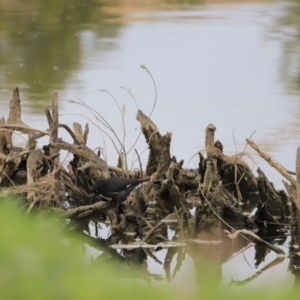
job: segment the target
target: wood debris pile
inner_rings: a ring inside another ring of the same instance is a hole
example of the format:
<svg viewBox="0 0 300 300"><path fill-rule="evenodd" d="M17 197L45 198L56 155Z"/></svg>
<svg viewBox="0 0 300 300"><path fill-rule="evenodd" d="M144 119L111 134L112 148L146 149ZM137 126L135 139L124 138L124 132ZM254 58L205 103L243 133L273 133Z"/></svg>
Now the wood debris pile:
<svg viewBox="0 0 300 300"><path fill-rule="evenodd" d="M110 246L118 244L122 238L122 244L130 244L134 248L139 246L174 243L218 243L229 239L235 231L256 241L255 233L249 236L247 232L258 233L264 231L275 232L290 229L292 234L292 245L299 245L299 212L297 206L297 180L270 157L259 149L251 139L246 142L270 162L289 182L285 183L287 192L276 190L261 169L257 170L259 176L255 176L243 158L244 153L228 156L223 153L223 144L215 139L216 128L213 124L207 125L205 143L206 157L199 151L199 167L195 169L184 169L183 162L170 155L171 133L161 134L156 126L141 110L136 115L149 148L149 156L145 172L132 172L110 166L97 154L88 147L89 128L86 124L84 131L79 123L73 123L73 130L67 125L59 123L58 104L58 95L55 91L52 100L52 112L45 110L49 129L42 130L25 125L21 119L21 104L18 88L15 88L9 106L10 110L8 118L0 120L0 154L1 198L11 195L25 205L27 213L46 211L53 211L67 220L69 228L88 231L91 223L95 224L95 228L104 223L111 225ZM142 174L150 179L132 192L124 203L118 205L100 195L94 198L91 192L92 185L97 178L116 176L136 177ZM17 132L25 133L28 138L24 148L14 146L12 135ZM60 160L60 150L66 150L74 155L65 167ZM71 145L58 137L58 129L67 131L74 141ZM37 140L44 136L49 136L49 143L41 148L37 148ZM167 231L168 226L176 230L174 241L169 241ZM272 250L280 252L276 246L269 245Z"/></svg>

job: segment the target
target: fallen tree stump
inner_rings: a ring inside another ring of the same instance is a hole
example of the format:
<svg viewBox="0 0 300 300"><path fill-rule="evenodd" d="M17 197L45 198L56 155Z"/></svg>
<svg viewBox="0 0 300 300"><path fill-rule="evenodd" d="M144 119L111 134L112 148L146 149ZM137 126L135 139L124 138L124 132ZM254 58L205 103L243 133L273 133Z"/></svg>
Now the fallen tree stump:
<svg viewBox="0 0 300 300"><path fill-rule="evenodd" d="M131 243L133 238L137 238L144 243L153 244L170 242L168 238L168 227L176 228L176 238L182 241L197 241L206 240L212 243L228 240L228 236L225 232L242 232L247 229L257 232L266 228L273 229L283 228L291 220L299 245L299 224L292 219L300 217L295 201L296 180L280 167L280 172L290 181L291 185L286 191L277 191L260 168L256 177L243 159L244 153L229 156L225 155L222 143L215 140L216 127L212 124L207 125L205 141L206 157L199 151L199 167L195 169L185 169L183 160L177 161L176 157L170 155L171 133L161 134L152 120L139 110L136 115L149 148L149 156L145 172L135 172L108 165L100 156L88 147L89 128L87 123L84 131L79 123L73 123L73 131L68 125L59 123L58 115L58 93L54 92L52 99L52 115L49 110L45 111L49 129L43 130L29 127L21 121L21 104L18 87L13 92L9 114L6 123L4 117L0 120L0 193L2 198L12 194L25 203L27 213L43 211L55 211L62 218L68 220L68 228L84 231L88 231L89 224L111 224L111 233L109 239L125 239L127 243ZM119 204L113 199L108 199L99 195L94 197L91 193L93 184L97 178L116 176L139 176L143 173L151 179L132 191L125 201ZM14 147L12 136L16 131L27 135L28 139L24 148ZM60 161L60 150L66 150L74 155L65 168ZM73 143L68 143L57 137L59 128L66 130L73 139ZM49 143L39 148L37 141L40 137L49 135ZM253 141L247 140L250 145L258 150ZM264 154L267 159L274 165L274 161ZM251 201L251 205L247 209L245 203Z"/></svg>

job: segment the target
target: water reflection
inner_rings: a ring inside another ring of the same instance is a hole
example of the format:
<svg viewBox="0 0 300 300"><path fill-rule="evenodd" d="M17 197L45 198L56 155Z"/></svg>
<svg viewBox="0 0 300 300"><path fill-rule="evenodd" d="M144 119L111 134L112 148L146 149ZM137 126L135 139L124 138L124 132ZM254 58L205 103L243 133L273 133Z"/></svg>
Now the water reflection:
<svg viewBox="0 0 300 300"><path fill-rule="evenodd" d="M19 86L25 94L25 99L32 113L42 113L51 93L56 89L63 90L70 79L82 66L83 52L86 48L86 33L92 34L92 44L87 41L91 56L100 56L107 51L111 51L116 47L116 43L112 42L111 38L117 38L120 28L124 25L120 20L121 14L152 8L164 7L164 2L168 5L181 4L198 4L203 2L198 0L180 1L155 1L151 4L144 4L131 1L124 3L120 1L109 1L93 0L83 1L77 0L57 2L50 2L46 0L30 0L21 2L16 1L0 1L0 35L1 39L0 50L0 76L2 84L2 92L11 91L15 86ZM73 84L76 84L76 79L72 79ZM0 98L5 98L5 95Z"/></svg>
<svg viewBox="0 0 300 300"><path fill-rule="evenodd" d="M114 39L119 37L121 28L125 25L122 16L136 12L141 12L149 10L156 11L177 9L181 10L188 9L192 11L194 4L197 10L204 4L204 0L158 0L147 4L134 1L108 1L92 0L84 1L76 0L51 3L45 0L30 0L21 3L15 0L13 1L0 1L0 76L2 83L2 89L9 90L16 86L22 87L22 93L26 92L26 100L31 102L31 107L38 112L42 112L45 103L36 103L47 99L54 89L63 90L70 79L76 85L76 79L71 77L82 68L83 51L86 47L84 33L88 31L94 33L93 42L88 45L91 56L100 56L107 51L115 50L118 44ZM279 20L279 31L283 32L280 37L284 39L284 52L281 69L287 82L300 90L300 75L299 70L300 60L298 52L299 44L300 19L299 14L299 0L289 0L283 9L283 15ZM239 12L238 7L235 18L245 18ZM228 12L222 15L216 17L226 17ZM186 16L189 20L191 16ZM95 59L91 58L91 63Z"/></svg>
<svg viewBox="0 0 300 300"><path fill-rule="evenodd" d="M184 0L186 1L178 0L163 0L163 2L170 4L179 4L190 5L201 4L205 3L205 0Z"/></svg>
<svg viewBox="0 0 300 300"><path fill-rule="evenodd" d="M278 30L280 33L280 37L283 41L283 50L281 67L281 71L283 79L286 83L290 90L300 92L300 56L299 52L300 46L300 0L289 0L284 7L284 11L283 15L279 19L279 26Z"/></svg>
<svg viewBox="0 0 300 300"><path fill-rule="evenodd" d="M33 109L40 112L44 110L45 102L37 105L36 101L46 100L55 88L62 90L69 79L81 67L82 49L82 41L81 32L91 28L96 35L104 39L108 37L114 37L118 36L119 25L105 22L112 16L103 12L101 2L92 0L84 1L77 0L69 1L58 1L54 2L43 0L33 0L25 2L11 1L0 1L0 34L1 38L0 51L0 76L3 88L10 89L15 86L21 87ZM106 48L108 44L102 43L101 51L111 50L111 46Z"/></svg>
<svg viewBox="0 0 300 300"><path fill-rule="evenodd" d="M159 245L154 245L150 248L141 248L130 249L130 244L127 248L117 249L113 249L111 245L129 244L135 241L115 233L106 239L81 234L81 237L87 245L97 250L94 254L93 263L102 265L108 263L112 263L117 264L119 272L120 278L145 280L148 284L161 282L171 284L176 288L183 288L187 291L192 292L198 289L198 292L206 294L217 289L224 290L230 288L235 290L242 287L249 289L265 285L281 285L286 284L291 287L292 282L282 282L282 276L287 270L289 258L282 256L278 256L263 244L246 241L243 237L239 238L233 243L229 239L223 240L221 244L203 243L200 244L191 240L184 246L172 247L164 248ZM275 236L269 237L265 237L270 243L284 250L287 255L288 249L287 245L289 239L287 235L280 233ZM279 267L282 271L277 271Z"/></svg>

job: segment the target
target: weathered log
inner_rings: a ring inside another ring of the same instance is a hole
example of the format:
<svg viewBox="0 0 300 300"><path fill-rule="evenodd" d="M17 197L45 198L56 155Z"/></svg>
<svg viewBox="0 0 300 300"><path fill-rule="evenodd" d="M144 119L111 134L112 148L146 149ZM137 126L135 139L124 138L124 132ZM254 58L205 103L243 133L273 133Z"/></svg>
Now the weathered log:
<svg viewBox="0 0 300 300"><path fill-rule="evenodd" d="M99 213L104 212L111 206L110 203L109 203L101 201L90 205L80 206L75 208L71 208L64 212L63 212L62 216L65 218L70 219L83 218L87 216L85 215L80 215L83 213L89 212L89 215L91 215L95 213Z"/></svg>
<svg viewBox="0 0 300 300"><path fill-rule="evenodd" d="M276 219L283 220L284 220L285 214L285 206L283 201L280 196L275 190L273 185L267 178L260 168L259 167L257 171L259 175L258 178L258 189L261 201L265 203L266 209L273 218L267 221L273 222L277 222Z"/></svg>
<svg viewBox="0 0 300 300"><path fill-rule="evenodd" d="M8 149L7 134L3 131L1 127L5 124L5 120L3 116L0 120L0 158L1 160L5 159L5 156L8 155L10 150Z"/></svg>
<svg viewBox="0 0 300 300"><path fill-rule="evenodd" d="M179 186L180 190L184 192L184 193L190 191L197 190L199 184L199 180L197 172L197 170L189 169L180 169L178 175L176 184Z"/></svg>
<svg viewBox="0 0 300 300"><path fill-rule="evenodd" d="M241 234L246 235L250 237L256 241L262 243L273 251L278 254L285 255L285 253L282 249L275 246L267 242L252 232L248 230L242 229L243 230L238 230L235 232L231 234L228 234L228 237L232 239L236 239L239 234Z"/></svg>
<svg viewBox="0 0 300 300"><path fill-rule="evenodd" d="M19 95L19 90L17 86L13 91L12 99L11 100L9 106L10 110L9 115L7 119L6 124L12 124L19 125L23 125L21 119L21 103ZM12 132L6 132L6 139L8 148L11 149L12 147Z"/></svg>
<svg viewBox="0 0 300 300"><path fill-rule="evenodd" d="M292 211L290 223L291 236L290 249L290 257L289 268L292 273L296 276L296 279L300 277L300 257L299 253L300 245L300 213L294 201L292 202L291 211Z"/></svg>
<svg viewBox="0 0 300 300"><path fill-rule="evenodd" d="M199 151L200 161L199 166L200 180L204 190L208 190L212 187L216 186L221 179L225 188L229 191L234 193L239 202L246 198L248 193L257 191L256 180L254 175L246 162L241 159L243 154L237 154L231 157L227 156L223 153L223 144L219 141L214 142L216 128L213 124L209 124L206 129L206 135L205 139L207 156L206 160Z"/></svg>
<svg viewBox="0 0 300 300"><path fill-rule="evenodd" d="M74 182L79 186L89 190L90 183L92 183L98 178L103 176L103 172L99 170L95 167L93 162L83 157L79 157L78 155L74 154L74 158L69 165L72 169L74 175L73 178ZM82 130L82 126L78 123L73 122L73 130L72 135L74 139L74 143L77 145L86 145L87 136L88 132L88 126L86 126L84 134ZM87 146L86 149L90 149ZM109 175L104 175L106 177Z"/></svg>
<svg viewBox="0 0 300 300"><path fill-rule="evenodd" d="M76 137L77 143L75 144L85 144L86 146L86 142L87 136L85 138L82 130L82 128L81 124L80 124L76 122L74 122L73 125L73 130L74 134Z"/></svg>
<svg viewBox="0 0 300 300"><path fill-rule="evenodd" d="M11 133L14 129L27 134L30 132L32 132L36 133L35 136L36 139L46 135L49 135L49 131L36 128L30 127L24 124L25 125L11 124L1 124L0 127L1 131L5 131ZM4 129L2 128L7 129L7 130L2 130ZM8 130L8 129L12 129L10 130Z"/></svg>
<svg viewBox="0 0 300 300"><path fill-rule="evenodd" d="M206 127L205 134L205 142L206 152L209 153L212 149L214 146L214 140L216 128L215 125L211 124L210 124Z"/></svg>
<svg viewBox="0 0 300 300"><path fill-rule="evenodd" d="M95 167L102 171L104 176L101 177L109 176L108 168L106 162L100 158L90 149L84 145L83 144L79 145L73 145L63 141L59 141L55 143L52 143L53 146L58 148L61 149L69 151L93 163Z"/></svg>
<svg viewBox="0 0 300 300"><path fill-rule="evenodd" d="M201 185L199 186L200 192L200 198L203 202L203 204L197 207L193 223L190 221L190 229L193 237L197 236L204 239L209 237L209 240L222 240L223 236L223 229L230 230L234 230L246 228L253 230L258 229L253 219L247 217L247 215L240 209L238 200L230 193L225 188L220 181L217 186L209 190L205 190Z"/></svg>
<svg viewBox="0 0 300 300"><path fill-rule="evenodd" d="M290 206L290 227L291 233L290 254L290 258L291 256L289 267L290 271L296 276L296 280L300 278L300 268L299 270L300 262L299 250L300 246L300 206L299 208L300 202L300 148L298 146L296 156L296 186L292 184L288 184L287 182L283 182L289 194Z"/></svg>
<svg viewBox="0 0 300 300"><path fill-rule="evenodd" d="M41 136L38 132L45 134L48 134L48 132L33 128L29 127L21 121L21 101L19 96L19 92L18 88L14 88L12 98L9 104L9 115L5 125L4 118L1 119L0 126L0 141L1 147L0 156L1 162L0 175L5 174L4 178L1 181L1 186L7 186L11 184L24 182L24 176L16 176L19 171L23 171L24 168L20 165L26 165L26 161L29 153L35 148L37 143L35 139ZM12 145L12 135L14 130L17 130L28 135L28 140L26 145L24 149L18 149Z"/></svg>
<svg viewBox="0 0 300 300"><path fill-rule="evenodd" d="M133 191L124 202L119 205L113 201L103 202L100 197L95 197L96 204L90 192L90 188L95 179L112 175L133 177L138 176L137 172L129 171L124 174L124 169L110 166L87 146L89 128L87 123L84 132L80 124L74 123L72 129L64 124L59 124L58 111L58 95L56 91L52 96L52 112L45 110L50 130L43 130L27 127L21 120L21 108L18 90L15 89L10 111L12 123L4 124L4 118L0 123L0 157L1 163L0 174L3 184L14 184L17 173L26 172L27 184L13 189L19 193L27 193L29 207L28 212L38 203L39 207L48 209L53 203L58 206L62 217L70 220L70 227L88 230L89 222L104 222L109 218L112 231L131 238L125 241L132 243L132 238L138 236L142 242L155 243L167 240L167 226L171 225L165 217L172 215L172 226L177 226L177 237L181 239L192 236L214 238L218 243L224 236L223 229L256 229L255 218L249 218L241 208L241 199L246 200L247 192L257 190L256 179L247 164L241 160L243 153L230 157L223 154L223 145L218 141L214 142L216 127L210 123L206 129L205 145L207 154L206 158L200 153L199 171L183 169L183 160L177 162L176 158L170 156L171 133L160 134L156 125L139 110L137 115L150 150L146 173L152 180ZM5 132L11 134L15 129L28 134L28 141L25 148L17 148L7 142ZM60 150L65 150L75 154L67 168L62 168L59 157ZM49 146L43 146L44 154L36 148L36 138L42 135L50 135ZM73 144L58 139L58 128L65 128L73 140ZM283 210L287 211L289 199L287 195L276 193L282 200ZM197 201L187 203L187 194L197 197ZM189 209L197 207L194 219ZM278 211L268 212L272 218Z"/></svg>
<svg viewBox="0 0 300 300"><path fill-rule="evenodd" d="M60 149L55 147L53 143L56 143L58 139L58 127L59 123L58 104L58 93L56 90L52 95L52 116L49 109L46 109L45 112L49 126L50 130L50 144L49 152L50 156L58 154ZM54 160L55 163L58 168L59 161L59 158L57 156Z"/></svg>
<svg viewBox="0 0 300 300"><path fill-rule="evenodd" d="M273 167L284 177L292 184L296 187L297 183L296 181L283 166L269 155L268 153L261 151L259 147L251 140L250 139L246 139L246 141L253 149L257 151L260 156L264 159Z"/></svg>
<svg viewBox="0 0 300 300"><path fill-rule="evenodd" d="M75 206L78 206L89 205L93 203L93 196L84 189L78 185L76 181L74 183L74 178L76 178L76 174L72 174L72 170L68 172L64 170L62 170L62 174L63 178L62 180L66 189L67 193L66 200L70 201L71 205L73 202Z"/></svg>
<svg viewBox="0 0 300 300"><path fill-rule="evenodd" d="M9 115L7 119L6 124L2 125L3 128L12 128L12 130L17 129L21 132L27 134L32 134L32 139L36 139L41 137L40 133L47 134L47 132L41 130L29 128L27 125L22 122L21 117L21 102L19 94L19 90L17 86L13 91L12 99L11 100L9 106L10 110ZM12 147L12 131L10 132L6 132L6 137L8 148L11 149Z"/></svg>
<svg viewBox="0 0 300 300"><path fill-rule="evenodd" d="M204 163L205 164L204 169L204 176L201 183L201 189L202 189L204 194L205 194L210 191L210 190L215 188L218 184L220 180L217 167L217 161L214 159L209 157L209 158L206 159Z"/></svg>
<svg viewBox="0 0 300 300"><path fill-rule="evenodd" d="M296 161L296 176L297 184L296 182L297 195L297 199L295 199L295 202L297 206L298 210L300 210L300 147L297 148Z"/></svg>
<svg viewBox="0 0 300 300"><path fill-rule="evenodd" d="M137 120L141 123L142 131L150 148L148 161L146 169L146 176L150 176L155 173L157 179L162 178L168 169L171 161L170 152L170 145L172 134L168 133L162 136L159 132L157 126L139 109L137 116Z"/></svg>
<svg viewBox="0 0 300 300"><path fill-rule="evenodd" d="M44 168L43 155L41 151L39 150L35 150L30 152L30 154L27 161L27 184L28 186L33 185L35 181L37 181L40 177L41 168L42 169ZM39 201L39 200L36 196L35 192L30 190L27 194L27 199L29 203L33 203L29 208L27 212L29 213L32 208L37 201Z"/></svg>

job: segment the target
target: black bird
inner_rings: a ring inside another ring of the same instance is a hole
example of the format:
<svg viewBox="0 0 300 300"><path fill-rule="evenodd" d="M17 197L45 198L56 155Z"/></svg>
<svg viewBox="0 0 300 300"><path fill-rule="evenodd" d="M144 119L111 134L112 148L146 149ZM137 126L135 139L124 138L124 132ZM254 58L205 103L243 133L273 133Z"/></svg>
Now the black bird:
<svg viewBox="0 0 300 300"><path fill-rule="evenodd" d="M92 192L94 196L100 194L104 196L109 198L116 199L118 204L126 200L127 196L141 183L145 181L147 181L151 178L128 178L116 177L112 177L110 178L101 178L96 180L92 188Z"/></svg>

